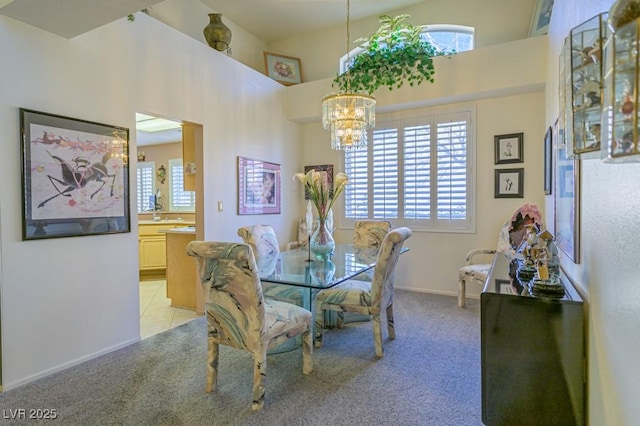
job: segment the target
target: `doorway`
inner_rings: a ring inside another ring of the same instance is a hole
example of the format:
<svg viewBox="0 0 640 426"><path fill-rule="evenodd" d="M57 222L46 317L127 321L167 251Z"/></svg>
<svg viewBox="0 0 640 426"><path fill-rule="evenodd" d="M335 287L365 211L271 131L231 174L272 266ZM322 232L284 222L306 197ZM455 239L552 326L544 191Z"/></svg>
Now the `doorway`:
<svg viewBox="0 0 640 426"><path fill-rule="evenodd" d="M142 338L167 330L195 318L195 312L171 306L172 300L168 298L166 275L167 261L166 230L188 226L195 226L195 167L194 129L202 133L202 126L178 120L160 118L149 114L136 114L136 138L137 176L136 195L139 241L140 330Z"/></svg>

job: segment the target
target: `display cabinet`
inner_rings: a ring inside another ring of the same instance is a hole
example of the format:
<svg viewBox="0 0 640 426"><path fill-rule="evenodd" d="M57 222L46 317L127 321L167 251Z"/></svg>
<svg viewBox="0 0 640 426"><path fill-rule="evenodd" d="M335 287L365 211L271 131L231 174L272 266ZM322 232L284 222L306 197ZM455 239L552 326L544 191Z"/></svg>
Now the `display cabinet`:
<svg viewBox="0 0 640 426"><path fill-rule="evenodd" d="M640 18L616 29L604 45L604 67L603 72L605 88L604 92L602 120L602 129L604 142L602 152L603 160L614 162L640 161L640 150L638 144L639 120L637 107L638 103L638 88L639 62L638 49L640 25Z"/></svg>
<svg viewBox="0 0 640 426"><path fill-rule="evenodd" d="M600 152L601 146L602 84L602 46L607 34L606 18L608 14L604 13L596 16L572 29L569 36L570 48L570 70L568 77L571 81L569 91L572 115L571 120L571 138L566 141L572 143L574 154L581 154L591 152Z"/></svg>

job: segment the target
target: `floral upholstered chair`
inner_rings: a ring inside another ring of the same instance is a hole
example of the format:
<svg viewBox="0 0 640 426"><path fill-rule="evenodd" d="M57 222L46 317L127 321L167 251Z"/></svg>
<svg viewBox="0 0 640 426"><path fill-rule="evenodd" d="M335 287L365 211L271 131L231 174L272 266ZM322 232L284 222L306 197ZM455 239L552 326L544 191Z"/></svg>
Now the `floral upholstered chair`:
<svg viewBox="0 0 640 426"><path fill-rule="evenodd" d="M388 334L390 339L395 339L395 333L393 317L393 293L395 278L395 272L399 256L404 243L413 234L407 226L391 230L386 236L383 241L378 254L372 282L353 280L348 280L331 288L319 292L317 296L317 303L321 309L342 312L350 312L368 315L372 317L375 351L378 358L383 358L381 319L382 310L386 312Z"/></svg>
<svg viewBox="0 0 640 426"><path fill-rule="evenodd" d="M388 221L379 221L370 220L366 221L356 221L355 223L352 244L363 252L365 256L370 249L378 248L391 228L391 223ZM355 279L370 281L373 279L372 271L368 271L358 275Z"/></svg>
<svg viewBox="0 0 640 426"><path fill-rule="evenodd" d="M355 222L352 243L356 249L356 262L368 264L376 261L377 251L385 237L391 228L391 221L381 220L364 220ZM368 321L370 316L353 313L337 312L335 318L335 324L339 329L343 328L345 323ZM373 281L373 270L369 270L355 276L353 279L363 281ZM329 316L324 319L329 321L328 327L333 326L334 316Z"/></svg>
<svg viewBox="0 0 640 426"><path fill-rule="evenodd" d="M237 234L242 238L243 242L251 246L258 266L260 276L270 275L269 268L275 269L279 252L279 244L274 229L268 225L255 225L238 228ZM302 306L303 302L302 292L298 287L278 284L265 284L263 287L264 297L287 302Z"/></svg>
<svg viewBox="0 0 640 426"><path fill-rule="evenodd" d="M199 276L205 294L205 309L208 326L208 347L206 391L211 392L216 389L218 375L219 349L220 344L244 350L253 354L254 363L252 411L257 411L263 407L265 399L265 380L267 369L267 350L283 343L291 337L303 334L303 374L310 374L313 369L313 345L311 331L312 312L292 304L263 298L257 267L251 247L247 244L194 241L187 246L187 253L197 259Z"/></svg>
<svg viewBox="0 0 640 426"><path fill-rule="evenodd" d="M384 238L391 228L391 223L388 221L356 221L355 224L354 233L352 242L355 247L378 247L381 245Z"/></svg>

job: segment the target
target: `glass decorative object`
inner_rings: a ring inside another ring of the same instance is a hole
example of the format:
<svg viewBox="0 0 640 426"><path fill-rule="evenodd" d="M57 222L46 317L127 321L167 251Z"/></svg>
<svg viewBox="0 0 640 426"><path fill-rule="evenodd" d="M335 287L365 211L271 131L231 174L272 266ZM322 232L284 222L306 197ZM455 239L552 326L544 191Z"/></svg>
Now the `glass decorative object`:
<svg viewBox="0 0 640 426"><path fill-rule="evenodd" d="M335 250L335 242L333 236L328 228L326 219L320 218L318 227L310 238L310 251L319 259L326 259Z"/></svg>
<svg viewBox="0 0 640 426"><path fill-rule="evenodd" d="M613 3L609 11L608 23L612 31L614 31L632 21L640 17L640 0L618 0Z"/></svg>
<svg viewBox="0 0 640 426"><path fill-rule="evenodd" d="M571 78L569 96L570 96L572 117L570 137L567 141L573 149L573 153L579 155L591 152L599 152L601 148L602 81L602 46L605 36L607 13L602 13L588 20L571 30L570 35L570 72L567 77Z"/></svg>
<svg viewBox="0 0 640 426"><path fill-rule="evenodd" d="M640 19L633 19L628 21L625 16L626 24L619 26L620 19L614 23L610 21L609 25L613 32L604 45L604 67L603 72L604 80L603 103L604 107L601 118L601 128L603 138L602 159L607 162L640 162L638 136L640 123L638 113L639 63L638 46L640 38Z"/></svg>

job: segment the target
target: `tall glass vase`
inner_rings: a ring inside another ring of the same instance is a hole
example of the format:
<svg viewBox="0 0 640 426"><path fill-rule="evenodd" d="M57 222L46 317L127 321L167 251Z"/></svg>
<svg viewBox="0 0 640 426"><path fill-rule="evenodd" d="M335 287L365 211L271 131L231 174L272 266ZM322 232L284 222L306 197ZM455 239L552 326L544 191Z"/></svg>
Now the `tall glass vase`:
<svg viewBox="0 0 640 426"><path fill-rule="evenodd" d="M318 258L326 259L335 249L335 242L330 231L327 226L326 218L320 218L319 223L317 228L310 238L310 251Z"/></svg>

